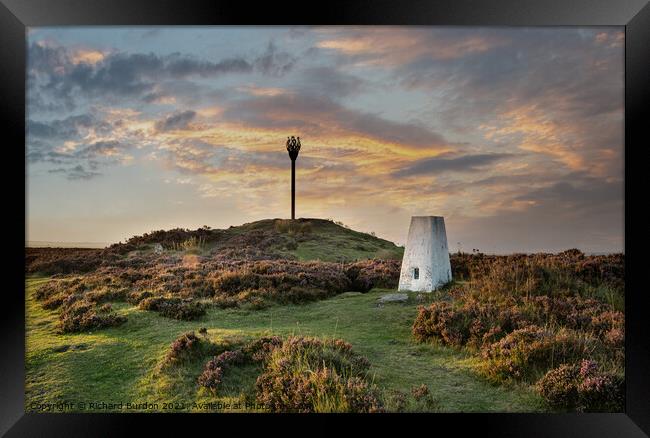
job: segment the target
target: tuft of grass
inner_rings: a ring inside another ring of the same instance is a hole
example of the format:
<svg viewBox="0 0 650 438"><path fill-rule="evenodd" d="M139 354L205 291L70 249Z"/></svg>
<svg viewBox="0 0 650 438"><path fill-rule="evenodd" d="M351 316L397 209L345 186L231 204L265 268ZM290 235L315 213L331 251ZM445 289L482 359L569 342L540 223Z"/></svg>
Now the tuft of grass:
<svg viewBox="0 0 650 438"><path fill-rule="evenodd" d="M173 242L169 244L170 249L176 251L184 251L190 253L200 253L206 246L206 238L203 236L193 236L181 242Z"/></svg>

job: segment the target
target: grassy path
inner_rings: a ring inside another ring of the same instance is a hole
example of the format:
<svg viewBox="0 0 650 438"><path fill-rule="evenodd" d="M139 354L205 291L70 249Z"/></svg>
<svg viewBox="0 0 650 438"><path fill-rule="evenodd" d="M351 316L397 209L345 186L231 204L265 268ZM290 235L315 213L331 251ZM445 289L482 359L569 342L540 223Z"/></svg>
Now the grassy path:
<svg viewBox="0 0 650 438"><path fill-rule="evenodd" d="M27 282L26 381L26 407L27 411L40 410L38 405L67 401L77 403L82 402L127 403L183 403L187 406L194 402L236 401L242 392L251 393L256 374L254 369L238 370L224 381L224 391L215 397L198 390L196 379L205 361L195 363L171 373L163 374L156 372L156 367L171 343L182 332L207 327L210 337L217 340L246 339L265 334L289 335L295 334L343 338L370 360L375 382L388 397L396 391L409 392L414 385L427 384L441 411L459 412L478 411L516 412L544 410L538 397L527 387L499 387L491 385L475 375L472 369L477 362L463 352L440 346L414 344L409 330L418 308L415 302L377 306L376 300L384 291L374 290L366 294L348 293L324 301L298 306L278 306L260 311L210 309L207 315L196 321L184 322L163 318L152 312L145 312L125 303L114 303L114 309L128 317L128 321L119 327L88 333L60 335L55 333L58 316L57 312L44 310L33 298L33 292L46 278L28 278Z"/></svg>

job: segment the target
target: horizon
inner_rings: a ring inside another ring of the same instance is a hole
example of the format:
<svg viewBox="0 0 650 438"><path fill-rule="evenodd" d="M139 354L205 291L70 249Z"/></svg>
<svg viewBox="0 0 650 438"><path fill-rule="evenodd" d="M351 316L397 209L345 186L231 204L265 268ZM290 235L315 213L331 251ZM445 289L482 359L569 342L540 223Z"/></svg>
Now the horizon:
<svg viewBox="0 0 650 438"><path fill-rule="evenodd" d="M404 245L411 216L434 215L445 217L449 247L497 254L549 252L578 248L587 254L624 253L623 130L623 27L542 28L373 26L273 27L231 26L163 27L103 27L28 28L26 143L27 175L25 242L114 243L158 229L235 226L271 217L290 216L290 161L284 146L287 135L301 136L302 148L296 163L296 216L334 218L352 228Z"/></svg>
<svg viewBox="0 0 650 438"><path fill-rule="evenodd" d="M25 248L55 248L78 249L103 249L115 244L125 243L129 238L115 242L88 242L54 241L26 241ZM625 254L624 250L620 251L600 252L587 252L580 248L577 248L586 255L601 255L616 254L620 253ZM313 220L313 219L330 221L345 228L353 229L347 225L333 219L311 218L298 218L295 220ZM449 244L451 254L460 252L470 254L475 250L466 251L462 249L462 245L458 246L454 249ZM375 235L376 238L387 240L399 247L404 248L406 242L395 242L379 235ZM478 248L479 252L489 255L507 255L512 253L497 252L495 253L482 251ZM289 220L291 219L274 218L270 218L266 220ZM242 223L244 224L229 225L233 227L246 225L250 223ZM554 253L565 251L573 248L567 248ZM526 254L533 254L533 252L519 252ZM217 229L210 226L210 229ZM538 251L539 254L545 251ZM227 229L227 227L218 229ZM159 230L151 230L151 232Z"/></svg>

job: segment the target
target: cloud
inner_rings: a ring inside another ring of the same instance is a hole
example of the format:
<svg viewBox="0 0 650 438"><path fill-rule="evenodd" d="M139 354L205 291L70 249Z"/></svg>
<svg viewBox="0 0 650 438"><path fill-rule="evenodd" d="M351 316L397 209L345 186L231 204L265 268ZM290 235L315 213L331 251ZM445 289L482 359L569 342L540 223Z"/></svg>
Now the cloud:
<svg viewBox="0 0 650 438"><path fill-rule="evenodd" d="M261 72L262 74L274 76L282 76L289 72L294 66L297 60L297 58L285 52L279 51L273 42L271 41L264 52L253 60L252 64L255 70Z"/></svg>
<svg viewBox="0 0 650 438"><path fill-rule="evenodd" d="M54 174L64 174L69 179L90 179L101 174L97 171L99 167L126 163L134 158L128 153L142 142L142 133L137 130L133 133L128 123L126 123L124 117L134 117L129 111L112 110L104 114L104 118L100 118L97 114L91 113L70 116L66 118L46 121L28 119L26 123L26 134L27 146L26 157L29 164L40 163L59 166L47 171Z"/></svg>
<svg viewBox="0 0 650 438"><path fill-rule="evenodd" d="M623 182L619 181L610 182L579 175L573 175L561 181L552 182L544 187L518 194L514 199L524 202L524 207L517 210L497 210L493 214L476 216L460 215L448 219L450 238L450 242L461 242L464 248L471 247L478 248L486 252L543 251L555 252L576 247L588 252L622 251L624 247Z"/></svg>
<svg viewBox="0 0 650 438"><path fill-rule="evenodd" d="M283 88L273 87L260 87L253 85L248 85L246 86L238 87L237 90L255 96L274 96L283 94L291 92Z"/></svg>
<svg viewBox="0 0 650 438"><path fill-rule="evenodd" d="M92 64L90 65L96 64L104 59L106 55L104 52L98 50L86 49L78 49L71 54L71 60L73 64L81 64L79 63Z"/></svg>
<svg viewBox="0 0 650 438"><path fill-rule="evenodd" d="M538 156L530 158L537 162L550 158L567 171L589 171L595 176L611 176L620 169L609 169L602 157L614 150L616 157L622 159L623 79L623 52L620 46L623 34L617 29L520 29L486 28L463 32L504 42L483 52L479 51L444 60L424 56L395 66L391 71L392 77L407 89L436 95L432 105L420 117L432 121L448 136L475 137L482 134L488 145L513 152L524 150Z"/></svg>
<svg viewBox="0 0 650 438"><path fill-rule="evenodd" d="M515 197L515 199L527 201L536 204L553 204L557 206L574 209L579 208L591 208L606 203L623 201L623 185L621 180L608 182L597 178L591 178L587 176L577 177L577 176L567 180L556 182L546 187L529 191Z"/></svg>
<svg viewBox="0 0 650 438"><path fill-rule="evenodd" d="M326 50L332 50L349 57L353 63L357 64L390 67L416 61L423 58L437 60L447 60L460 58L471 54L488 52L494 48L504 44L508 41L496 35L486 35L479 32L469 32L465 29L425 27L416 28L412 27L375 26L377 27L350 27L330 29L322 28L320 33L321 39L317 42L316 47Z"/></svg>
<svg viewBox="0 0 650 438"><path fill-rule="evenodd" d="M396 177L405 177L417 175L429 174L447 172L453 171L458 172L473 172L482 171L483 167L503 159L511 157L511 154L475 154L473 155L466 155L452 158L438 157L423 159L419 160L407 167L392 173Z"/></svg>
<svg viewBox="0 0 650 438"><path fill-rule="evenodd" d="M319 96L282 94L274 96L261 96L254 99L246 99L233 102L223 113L224 119L245 123L259 128L276 129L300 129L302 133L316 135L330 135L343 132L381 141L418 149L425 148L435 151L447 148L448 143L443 136L419 125L388 120L375 114L349 109L324 96Z"/></svg>
<svg viewBox="0 0 650 438"><path fill-rule="evenodd" d="M79 92L86 97L109 96L131 97L146 96L151 99L156 87L163 81L185 79L194 77L201 78L216 77L228 74L258 73L269 76L280 77L291 71L296 61L294 56L279 50L273 43L269 43L263 52L253 57L236 56L212 61L178 53L163 55L151 53L132 53L118 52L107 54L101 58L95 55L92 62L80 62L79 53L59 46L35 42L28 47L28 69L33 102L35 104L40 103L38 93L48 94L57 99L66 99L71 106L74 93ZM89 52L83 52L87 55L84 59L88 60Z"/></svg>
<svg viewBox="0 0 650 438"><path fill-rule="evenodd" d="M161 150L165 152L166 165L183 173L207 175L232 175L239 179L244 178L244 175L258 175L267 173L273 173L279 170L286 171L291 164L286 151L279 147L277 151L261 151L249 150L218 144L212 144L200 139L185 139L181 138L167 142L161 146ZM327 163L310 157L300 156L300 169L322 169Z"/></svg>
<svg viewBox="0 0 650 438"><path fill-rule="evenodd" d="M97 176L101 176L101 173L90 170L86 170L82 165L78 165L71 168L60 168L52 169L47 172L52 173L59 173L63 174L70 180L89 180Z"/></svg>
<svg viewBox="0 0 650 438"><path fill-rule="evenodd" d="M301 72L301 76L298 80L298 87L302 93L334 97L345 97L359 93L366 87L366 81L354 75L342 72L334 68L327 66L319 66L303 69Z"/></svg>
<svg viewBox="0 0 650 438"><path fill-rule="evenodd" d="M162 120L156 122L155 127L157 131L163 131L176 130L187 129L189 124L196 116L196 112L191 110L180 112L170 115L166 117Z"/></svg>
<svg viewBox="0 0 650 438"><path fill-rule="evenodd" d="M88 114L70 116L64 119L54 120L50 122L45 122L33 120L28 120L26 126L26 134L31 137L49 139L67 139L78 136L81 130L90 128L96 125L96 120ZM105 128L105 125L100 126Z"/></svg>
<svg viewBox="0 0 650 438"><path fill-rule="evenodd" d="M101 157L116 157L122 154L120 153L129 147L124 144L115 140L110 140L106 141L96 141L86 145L84 145L77 149L72 155L76 158L87 158L85 159Z"/></svg>

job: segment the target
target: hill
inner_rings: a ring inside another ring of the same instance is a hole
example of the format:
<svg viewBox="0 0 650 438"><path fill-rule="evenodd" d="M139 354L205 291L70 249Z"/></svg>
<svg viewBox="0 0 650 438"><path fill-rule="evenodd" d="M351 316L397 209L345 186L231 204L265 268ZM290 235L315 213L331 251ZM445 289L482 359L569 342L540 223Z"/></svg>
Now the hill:
<svg viewBox="0 0 650 438"><path fill-rule="evenodd" d="M224 229L212 229L206 226L195 230L182 229L160 230L133 237L122 243L112 245L106 250L123 254L135 251L142 253L155 250L158 244L165 251L186 251L202 255L213 255L230 250L237 250L239 258L284 258L302 261L321 261L344 262L371 259L402 259L403 249L389 241L366 233L358 232L330 220L311 218L302 218L297 220L266 219Z"/></svg>
<svg viewBox="0 0 650 438"><path fill-rule="evenodd" d="M26 273L38 272L47 274L91 271L101 266L124 265L154 259L195 255L204 260L270 260L283 259L301 261L346 262L377 259L386 260L401 260L404 249L387 240L365 233L355 231L330 220L310 218L296 220L266 219L224 229L213 229L207 226L194 230L178 228L169 230L159 230L133 237L124 242L117 243L103 249L75 248L26 248Z"/></svg>

